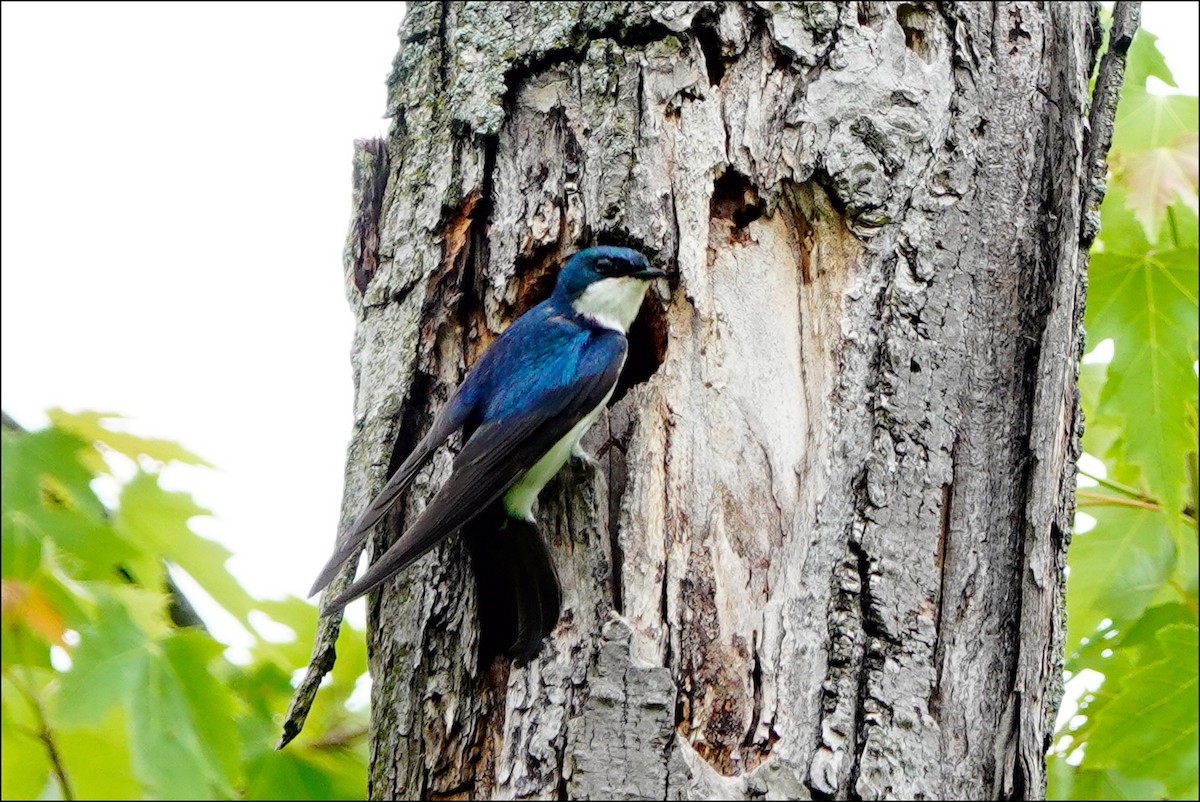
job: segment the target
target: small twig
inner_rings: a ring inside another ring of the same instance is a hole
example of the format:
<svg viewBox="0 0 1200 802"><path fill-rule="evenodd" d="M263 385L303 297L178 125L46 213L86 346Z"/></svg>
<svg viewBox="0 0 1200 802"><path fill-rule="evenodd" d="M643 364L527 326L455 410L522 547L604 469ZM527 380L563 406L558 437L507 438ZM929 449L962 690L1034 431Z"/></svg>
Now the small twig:
<svg viewBox="0 0 1200 802"><path fill-rule="evenodd" d="M75 796L65 766L59 752L52 732L49 727L45 717L44 711L39 702L34 702L39 722L39 737L45 747L53 770L60 787L64 800L74 800Z"/></svg>
<svg viewBox="0 0 1200 802"><path fill-rule="evenodd" d="M16 669L6 672L13 685L23 696L34 712L37 723L37 730L29 730L29 734L41 741L46 750L51 767L59 784L63 799L70 801L76 799L63 761L58 749L53 732L50 727L40 700L31 688L32 683L23 681L18 678ZM25 652L21 630L16 628L14 638L21 653Z"/></svg>

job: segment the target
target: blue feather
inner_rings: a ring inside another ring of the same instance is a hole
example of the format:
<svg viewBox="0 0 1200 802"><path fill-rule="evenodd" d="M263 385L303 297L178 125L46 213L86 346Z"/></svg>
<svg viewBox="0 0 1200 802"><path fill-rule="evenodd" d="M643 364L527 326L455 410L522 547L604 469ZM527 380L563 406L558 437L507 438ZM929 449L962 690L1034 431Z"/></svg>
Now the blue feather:
<svg viewBox="0 0 1200 802"><path fill-rule="evenodd" d="M516 604L517 622L506 621L499 631L519 634L509 653L528 659L557 620L558 590L549 554L528 539L537 536L533 523L512 518L527 516L532 497L562 463L565 451L583 432L613 391L628 347L624 333L577 313L576 302L593 284L619 278L627 289L631 278L645 282L662 275L638 252L623 248L605 247L585 250L571 257L562 267L553 295L514 322L478 360L424 437L345 536L313 586L313 594L326 586L379 520L407 488L423 463L460 427L468 436L450 476L413 525L342 594L324 605L322 614L331 614L413 562L451 532L491 509L473 529L473 555L495 552L478 541L481 529L495 528L493 520L505 520L497 534L525 557L505 562L511 569L508 579L476 569L480 594L486 588ZM521 511L495 512L499 499L513 487L513 493L524 493ZM541 588L531 596L525 587Z"/></svg>

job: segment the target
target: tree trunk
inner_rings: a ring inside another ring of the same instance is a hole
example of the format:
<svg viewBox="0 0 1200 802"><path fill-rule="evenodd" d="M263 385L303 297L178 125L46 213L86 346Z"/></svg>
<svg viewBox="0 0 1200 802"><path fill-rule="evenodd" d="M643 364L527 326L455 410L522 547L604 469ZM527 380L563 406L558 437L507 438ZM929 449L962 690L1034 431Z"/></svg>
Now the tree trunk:
<svg viewBox="0 0 1200 802"><path fill-rule="evenodd" d="M538 519L554 553L564 589L564 617L540 656L527 667L475 669L475 605L466 550L453 537L371 598L370 635L373 700L371 795L377 798L937 798L1040 797L1061 672L1063 565L1071 522L1080 419L1075 386L1084 282L1085 115L1098 33L1095 7L1080 3L439 3L411 3L391 84L392 131L384 153L360 152L379 178L359 182L361 210L354 232L349 287L355 311L356 429L349 453L344 521L351 521L415 442L475 358L514 318L547 295L562 257L594 242L631 244L672 270L671 291L652 294L630 336L630 361L614 403L586 440L601 469L570 468L543 493ZM439 454L381 537L394 539L447 475L452 453Z"/></svg>

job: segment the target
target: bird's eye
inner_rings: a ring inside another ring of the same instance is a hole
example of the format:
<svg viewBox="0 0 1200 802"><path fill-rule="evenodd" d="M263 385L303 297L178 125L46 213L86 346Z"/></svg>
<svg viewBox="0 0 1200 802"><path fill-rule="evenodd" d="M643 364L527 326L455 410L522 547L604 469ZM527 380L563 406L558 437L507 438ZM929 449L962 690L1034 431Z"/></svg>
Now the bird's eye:
<svg viewBox="0 0 1200 802"><path fill-rule="evenodd" d="M612 275L617 272L617 267L614 261L608 258L601 258L596 263L596 271L602 275Z"/></svg>

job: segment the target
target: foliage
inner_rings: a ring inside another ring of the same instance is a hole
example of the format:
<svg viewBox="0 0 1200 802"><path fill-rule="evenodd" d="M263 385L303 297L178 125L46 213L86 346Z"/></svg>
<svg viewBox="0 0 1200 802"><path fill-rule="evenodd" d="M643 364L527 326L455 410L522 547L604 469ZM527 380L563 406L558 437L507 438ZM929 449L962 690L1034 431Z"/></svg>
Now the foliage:
<svg viewBox="0 0 1200 802"><path fill-rule="evenodd" d="M337 664L306 725L306 737L282 752L273 751L292 688L291 675L308 661L307 645L300 641L270 642L259 630L313 631L316 609L303 600L267 601L252 599L224 569L229 551L191 531L188 520L207 513L186 494L162 489L159 472L170 461L203 466L205 462L171 442L139 438L110 428L110 415L52 413L50 427L33 433L3 429L2 517L3 531L2 798L179 798L312 799L364 797L366 769L365 718L345 705L366 665L362 634L343 631ZM229 660L174 584L181 571L254 636L248 662ZM115 496L117 503L103 504L100 496Z"/></svg>
<svg viewBox="0 0 1200 802"><path fill-rule="evenodd" d="M1083 475L1077 495L1079 509L1096 521L1093 528L1078 527L1069 553L1067 675L1077 685L1103 674L1103 685L1080 698L1078 713L1063 725L1051 757L1051 797L1080 799L1197 798L1197 459L1197 97L1151 94L1146 86L1150 77L1175 85L1152 35L1141 31L1132 46L1114 134L1109 191L1101 211L1102 231L1092 254L1086 323L1090 350L1111 339L1112 361L1085 363L1080 381L1087 424L1083 450L1104 463L1103 477Z"/></svg>

